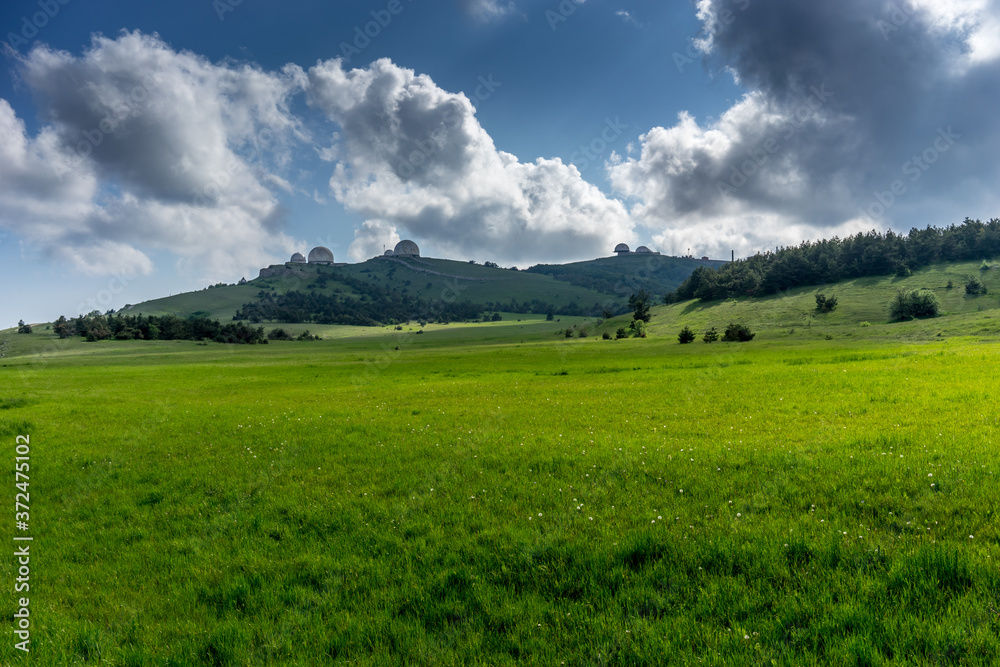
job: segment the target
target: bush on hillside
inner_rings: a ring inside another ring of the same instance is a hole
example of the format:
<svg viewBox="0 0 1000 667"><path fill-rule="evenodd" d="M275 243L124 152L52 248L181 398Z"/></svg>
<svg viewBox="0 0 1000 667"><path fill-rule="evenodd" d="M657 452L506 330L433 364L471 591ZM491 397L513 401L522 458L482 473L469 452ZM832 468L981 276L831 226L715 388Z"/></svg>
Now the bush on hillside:
<svg viewBox="0 0 1000 667"><path fill-rule="evenodd" d="M694 332L687 325L678 333L678 340L680 344L686 344L690 343L694 340L696 336Z"/></svg>
<svg viewBox="0 0 1000 667"><path fill-rule="evenodd" d="M915 290L906 290L900 289L890 304L890 315L892 320L897 321L937 316L939 311L939 304L935 295L927 289Z"/></svg>
<svg viewBox="0 0 1000 667"><path fill-rule="evenodd" d="M735 323L730 323L727 327L722 339L724 342L749 342L755 337L755 333L751 331L747 325Z"/></svg>
<svg viewBox="0 0 1000 667"><path fill-rule="evenodd" d="M712 327L704 333L702 340L706 343L710 343L718 341L720 335L715 327Z"/></svg>
<svg viewBox="0 0 1000 667"><path fill-rule="evenodd" d="M289 341L293 340L293 336L289 332L282 328L276 328L267 333L267 338L271 340L282 340Z"/></svg>
<svg viewBox="0 0 1000 667"><path fill-rule="evenodd" d="M628 335L626 328L624 326L620 326L616 331L615 339L625 339Z"/></svg>
<svg viewBox="0 0 1000 667"><path fill-rule="evenodd" d="M836 309L838 302L837 298L834 294L828 297L821 293L815 296L816 302L816 309L818 312L825 313L831 312Z"/></svg>
<svg viewBox="0 0 1000 667"><path fill-rule="evenodd" d="M968 295L979 295L987 293L987 288L978 277L973 276L969 277L965 285L965 290Z"/></svg>

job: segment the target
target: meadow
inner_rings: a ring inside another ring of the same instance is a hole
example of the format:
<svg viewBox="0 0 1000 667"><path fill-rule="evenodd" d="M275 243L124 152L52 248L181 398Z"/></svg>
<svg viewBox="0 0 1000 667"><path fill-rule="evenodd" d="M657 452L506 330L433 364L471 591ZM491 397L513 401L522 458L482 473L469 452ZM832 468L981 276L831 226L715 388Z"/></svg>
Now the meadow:
<svg viewBox="0 0 1000 667"><path fill-rule="evenodd" d="M589 325L589 337L566 339L557 330L584 320L569 318L428 327L426 333L325 328L326 341L245 346L168 342L60 342L43 329L30 336L8 334L11 355L0 361L0 437L8 443L9 495L13 497L14 436L31 436L32 651L23 657L10 636L0 647L1 664L200 665L319 665L995 664L1000 657L998 428L997 312L971 307L935 320L892 325L863 314L845 287L838 312L803 323L812 290L785 296L771 305L685 304L655 308L650 338L606 341L594 334L626 320ZM758 338L749 344L677 345L678 325L724 325L730 317L757 318ZM17 599L8 587L0 608L10 620ZM7 557L0 578L12 583L16 564Z"/></svg>

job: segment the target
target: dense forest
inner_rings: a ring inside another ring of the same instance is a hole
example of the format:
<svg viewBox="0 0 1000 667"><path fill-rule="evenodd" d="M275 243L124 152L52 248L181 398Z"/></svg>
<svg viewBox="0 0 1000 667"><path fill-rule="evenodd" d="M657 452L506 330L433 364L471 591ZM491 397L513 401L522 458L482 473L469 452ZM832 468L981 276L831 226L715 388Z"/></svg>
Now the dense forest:
<svg viewBox="0 0 1000 667"><path fill-rule="evenodd" d="M361 281L354 289L363 288L365 292L357 297L293 291L284 294L262 291L258 294L258 300L243 305L233 318L257 323L265 321L292 323L340 324L363 326L374 326L382 324L397 324L413 320L442 322L478 320L485 308L467 301L447 302L443 300L429 303L419 298L391 290L386 290Z"/></svg>
<svg viewBox="0 0 1000 667"><path fill-rule="evenodd" d="M664 295L664 302L671 303L695 298L706 301L735 297L768 295L791 288L836 282L842 280L868 276L896 275L907 276L915 269L937 262L965 261L989 258L1000 254L1000 219L992 219L986 223L968 218L960 225L952 225L943 229L931 227L921 230L914 228L905 236L890 231L861 233L842 239L836 238L814 242L804 242L796 247L781 248L774 252L763 253L725 265L716 270L700 266L674 291Z"/></svg>
<svg viewBox="0 0 1000 667"><path fill-rule="evenodd" d="M120 340L208 340L221 343L240 344L267 343L263 327L253 328L241 322L222 324L217 321L202 317L181 318L173 315L157 316L110 314L95 312L70 319L60 316L53 326L53 330L61 339L79 335L89 341L113 339Z"/></svg>

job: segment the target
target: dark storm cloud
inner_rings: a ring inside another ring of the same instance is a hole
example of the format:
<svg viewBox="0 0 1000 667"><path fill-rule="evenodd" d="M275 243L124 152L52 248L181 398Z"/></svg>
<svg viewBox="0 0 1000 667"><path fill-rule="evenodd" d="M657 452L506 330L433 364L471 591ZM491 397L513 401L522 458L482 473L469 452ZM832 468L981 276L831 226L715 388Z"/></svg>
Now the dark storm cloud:
<svg viewBox="0 0 1000 667"><path fill-rule="evenodd" d="M940 212L941 197L952 197L953 209L976 182L997 178L1000 135L993 110L1000 99L1000 61L986 33L997 25L998 3L975 0L916 4L846 0L834 3L791 0L703 0L697 5L706 29L699 42L711 70L727 69L750 92L717 120L701 125L685 115L673 128L655 128L642 137L642 155L638 159L618 160L609 168L616 189L641 201L634 211L651 224L671 224L686 216L731 220L755 214L766 218L777 236L782 225L806 223L821 230L852 222L869 226L908 226L927 198L934 198ZM919 224L945 224L953 220L919 220Z"/></svg>

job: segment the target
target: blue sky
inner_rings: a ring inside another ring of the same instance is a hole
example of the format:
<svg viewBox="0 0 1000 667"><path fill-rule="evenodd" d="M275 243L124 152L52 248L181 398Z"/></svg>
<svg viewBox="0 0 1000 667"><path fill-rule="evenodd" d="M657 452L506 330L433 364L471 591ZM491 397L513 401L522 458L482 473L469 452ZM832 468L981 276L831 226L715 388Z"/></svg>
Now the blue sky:
<svg viewBox="0 0 1000 667"><path fill-rule="evenodd" d="M994 120L998 95L1000 8L995 0L805 3L794 0L705 0L670 3L582 0L387 0L344 3L205 0L158 3L15 0L0 7L6 76L0 78L0 278L0 327L98 308L103 310L255 274L258 268L319 244L331 248L339 261L359 261L406 237L417 241L426 255L514 264L571 261L607 255L619 240L673 254L745 255L777 245L865 230L947 224L996 216L999 133Z"/></svg>

